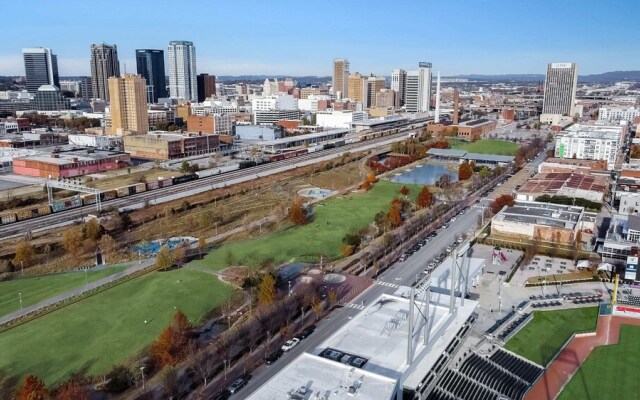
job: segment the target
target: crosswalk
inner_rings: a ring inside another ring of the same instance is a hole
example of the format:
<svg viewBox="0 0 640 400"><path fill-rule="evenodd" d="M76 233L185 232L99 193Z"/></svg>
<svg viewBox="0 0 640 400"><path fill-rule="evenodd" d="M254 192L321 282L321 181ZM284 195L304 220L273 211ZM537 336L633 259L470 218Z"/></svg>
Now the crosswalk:
<svg viewBox="0 0 640 400"><path fill-rule="evenodd" d="M362 310L366 307L361 304L347 303L346 306L347 307L356 309L361 310Z"/></svg>
<svg viewBox="0 0 640 400"><path fill-rule="evenodd" d="M385 286L393 288L397 288L396 289L400 287L400 285L388 282L378 280L378 281L375 282L379 285Z"/></svg>

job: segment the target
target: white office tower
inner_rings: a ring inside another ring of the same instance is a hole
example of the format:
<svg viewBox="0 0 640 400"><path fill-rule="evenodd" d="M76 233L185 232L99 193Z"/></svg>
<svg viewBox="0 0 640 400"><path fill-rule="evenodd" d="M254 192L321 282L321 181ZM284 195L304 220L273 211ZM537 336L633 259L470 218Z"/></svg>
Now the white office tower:
<svg viewBox="0 0 640 400"><path fill-rule="evenodd" d="M191 41L170 41L168 48L169 80L169 89L171 98L180 98L191 101L197 101L197 85L196 52L195 47Z"/></svg>
<svg viewBox="0 0 640 400"><path fill-rule="evenodd" d="M406 84L405 105L406 111L411 113L428 112L431 103L432 81L432 64L428 62L420 62L417 70L408 71L406 75Z"/></svg>
<svg viewBox="0 0 640 400"><path fill-rule="evenodd" d="M27 89L29 93L37 93L40 86L47 85L52 85L60 87L58 72L57 56L52 53L51 49L39 47L40 48L26 48L22 49L25 68L26 83Z"/></svg>
<svg viewBox="0 0 640 400"><path fill-rule="evenodd" d="M403 106L405 103L405 93L407 72L402 69L394 69L391 76L391 90L393 90L397 93L397 97L399 101L398 106Z"/></svg>
<svg viewBox="0 0 640 400"><path fill-rule="evenodd" d="M440 73L438 70L437 75L436 96L435 111L434 123L439 123L440 117L440 96L441 92L440 81Z"/></svg>
<svg viewBox="0 0 640 400"><path fill-rule="evenodd" d="M554 122L561 116L573 117L577 85L578 72L577 71L577 64L573 63L549 63L547 69L544 90L544 97L542 113L540 120L543 122Z"/></svg>

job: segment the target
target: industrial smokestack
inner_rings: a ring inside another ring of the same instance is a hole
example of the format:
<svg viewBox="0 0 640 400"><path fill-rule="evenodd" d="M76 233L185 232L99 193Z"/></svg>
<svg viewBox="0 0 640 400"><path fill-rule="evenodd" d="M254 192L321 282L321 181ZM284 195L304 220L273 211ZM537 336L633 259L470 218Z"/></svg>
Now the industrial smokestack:
<svg viewBox="0 0 640 400"><path fill-rule="evenodd" d="M434 121L435 123L439 123L440 113L440 73L438 70L437 75L437 80L436 95L435 114Z"/></svg>
<svg viewBox="0 0 640 400"><path fill-rule="evenodd" d="M459 119L459 112L458 107L459 109L459 94L457 89L454 89L454 95L453 93L454 99L453 122L454 125L458 125Z"/></svg>

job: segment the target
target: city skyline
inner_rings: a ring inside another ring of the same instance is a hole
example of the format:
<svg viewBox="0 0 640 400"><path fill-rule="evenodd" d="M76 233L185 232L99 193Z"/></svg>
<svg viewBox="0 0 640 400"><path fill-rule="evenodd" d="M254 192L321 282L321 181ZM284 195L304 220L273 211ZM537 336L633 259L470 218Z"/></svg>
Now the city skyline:
<svg viewBox="0 0 640 400"><path fill-rule="evenodd" d="M22 31L18 38L0 43L0 75L25 75L21 48L48 47L58 56L60 76L90 75L89 62L91 43L112 43L118 46L123 72L125 62L129 73L135 71L135 49L164 49L171 40L191 40L198 48L198 70L217 75L308 75L331 76L333 58L348 58L353 71L389 76L394 68L410 69L418 60L428 59L445 75L469 74L544 73L548 62L574 62L581 65L581 73L587 74L618 70L637 70L640 66L640 55L635 51L636 15L640 14L640 5L632 1L617 1L616 5L625 12L612 13L610 4L593 3L587 7L576 1L552 2L547 0L514 5L507 1L466 0L450 4L413 1L402 2L397 8L381 2L334 3L343 12L335 13L336 8L328 3L317 9L290 1L280 1L277 6L260 3L245 7L236 3L222 3L210 8L218 15L229 16L216 19L212 29L208 12L191 12L189 24L177 24L169 29L158 29L158 21L172 4L164 1L131 3L116 1L104 5L79 3L67 9L42 1L34 1L29 14L31 30ZM21 29L22 20L10 19L5 23L6 31ZM20 15L19 4L6 4L7 15ZM207 10L208 3L192 2L184 6ZM597 21L598 29L582 29L584 23ZM69 31L69 17L73 18L75 31ZM296 15L274 24L283 15ZM217 32L230 40L219 40ZM542 11L550 9L554 12L542 15ZM363 16L355 22L351 15Z"/></svg>

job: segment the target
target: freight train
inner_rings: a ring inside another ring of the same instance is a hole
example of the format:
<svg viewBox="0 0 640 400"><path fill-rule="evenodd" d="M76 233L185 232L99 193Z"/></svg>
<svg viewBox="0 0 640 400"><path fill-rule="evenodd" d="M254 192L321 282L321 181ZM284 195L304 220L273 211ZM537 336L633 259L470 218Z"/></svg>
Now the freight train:
<svg viewBox="0 0 640 400"><path fill-rule="evenodd" d="M12 223L80 207L84 205L91 205L96 203L96 195L92 194L78 195L55 201L47 205L36 205L22 209L6 212L0 212L0 225L4 225ZM99 193L100 202L121 198L155 189L167 187L199 179L198 174L190 174L144 183L139 183L111 190L107 190Z"/></svg>
<svg viewBox="0 0 640 400"><path fill-rule="evenodd" d="M100 202L126 197L135 194L167 187L188 182L238 169L244 166L236 165L229 167L216 168L200 171L193 174L184 175L143 183L139 183L111 190L107 190L99 194ZM96 203L96 195L89 194L85 195L77 195L64 199L55 201L47 205L36 205L13 211L0 212L0 226L71 209ZM320 144L303 149L285 150L280 153L269 156L269 162L275 162L315 152L343 146L347 143L345 139L341 139L324 144Z"/></svg>

